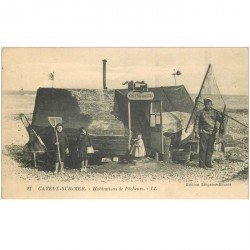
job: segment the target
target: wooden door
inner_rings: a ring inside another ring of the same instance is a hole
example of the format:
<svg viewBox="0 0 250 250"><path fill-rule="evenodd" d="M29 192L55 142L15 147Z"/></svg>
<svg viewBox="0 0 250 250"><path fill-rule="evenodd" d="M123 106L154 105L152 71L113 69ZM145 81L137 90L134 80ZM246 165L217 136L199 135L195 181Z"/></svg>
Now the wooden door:
<svg viewBox="0 0 250 250"><path fill-rule="evenodd" d="M151 147L151 151L155 152L164 153L163 139L163 135L162 116L162 101L151 101L150 104L150 135Z"/></svg>

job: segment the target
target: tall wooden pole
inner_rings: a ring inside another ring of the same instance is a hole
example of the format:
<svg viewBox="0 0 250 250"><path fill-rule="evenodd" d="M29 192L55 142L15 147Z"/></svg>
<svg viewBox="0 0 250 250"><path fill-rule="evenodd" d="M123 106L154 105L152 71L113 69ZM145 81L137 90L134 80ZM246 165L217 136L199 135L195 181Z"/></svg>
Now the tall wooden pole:
<svg viewBox="0 0 250 250"><path fill-rule="evenodd" d="M132 136L131 125L131 112L130 107L131 109L130 102L128 99L128 123L129 135L128 150L130 150Z"/></svg>
<svg viewBox="0 0 250 250"><path fill-rule="evenodd" d="M174 73L172 74L174 77L175 83L175 87L176 85L176 72L174 68Z"/></svg>
<svg viewBox="0 0 250 250"><path fill-rule="evenodd" d="M164 149L163 138L163 124L162 109L162 103L163 103L161 99L160 104L160 122L161 136L161 153L164 153Z"/></svg>
<svg viewBox="0 0 250 250"><path fill-rule="evenodd" d="M194 112L197 106L199 97L200 95L206 80L206 79L211 67L211 64L209 64L209 65L204 78L200 89L199 92L198 96L196 98L194 106L190 117L188 123L186 127L185 131L186 133L191 122L193 115Z"/></svg>
<svg viewBox="0 0 250 250"><path fill-rule="evenodd" d="M53 70L53 75L52 88L54 88L54 81L55 77L54 72Z"/></svg>
<svg viewBox="0 0 250 250"><path fill-rule="evenodd" d="M56 119L54 122L54 127L56 135L57 149L58 156L60 165L60 167L62 162L61 161L60 148L59 144L58 135L56 127Z"/></svg>
<svg viewBox="0 0 250 250"><path fill-rule="evenodd" d="M106 78L106 64L107 60L105 59L101 61L103 61L103 89L107 89Z"/></svg>

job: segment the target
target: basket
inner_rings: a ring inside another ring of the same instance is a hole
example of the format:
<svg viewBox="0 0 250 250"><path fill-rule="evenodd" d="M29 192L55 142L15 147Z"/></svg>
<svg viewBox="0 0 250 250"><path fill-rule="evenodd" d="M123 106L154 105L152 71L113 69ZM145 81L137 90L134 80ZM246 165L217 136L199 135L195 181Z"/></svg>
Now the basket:
<svg viewBox="0 0 250 250"><path fill-rule="evenodd" d="M87 149L87 154L94 154L94 148L92 146L88 146Z"/></svg>

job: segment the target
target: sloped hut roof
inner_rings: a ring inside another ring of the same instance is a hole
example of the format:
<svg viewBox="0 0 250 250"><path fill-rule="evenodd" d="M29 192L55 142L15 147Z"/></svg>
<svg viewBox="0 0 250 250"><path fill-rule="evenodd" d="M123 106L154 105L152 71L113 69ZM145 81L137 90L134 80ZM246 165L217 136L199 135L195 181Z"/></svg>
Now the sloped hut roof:
<svg viewBox="0 0 250 250"><path fill-rule="evenodd" d="M191 113L193 108L194 103L186 89L184 85L179 85L181 86L171 86L163 87L149 88L148 90L154 93L154 100L162 100L163 102L163 112L169 112L178 111L187 113ZM116 91L117 98L118 100L122 97L126 99L128 93L128 89L121 89Z"/></svg>
<svg viewBox="0 0 250 250"><path fill-rule="evenodd" d="M33 115L32 125L36 127L49 127L48 118L49 117L57 116L62 117L64 127L67 129L77 129L84 126L89 132L90 134L99 135L128 135L127 122L127 89L114 90L92 89L66 89L44 88L38 88ZM194 104L184 85L179 86L172 86L164 87L150 88L148 89L154 93L154 100L162 100L163 104L163 112L172 112L177 111L187 113L191 113Z"/></svg>
<svg viewBox="0 0 250 250"><path fill-rule="evenodd" d="M66 89L44 88L38 88L33 115L32 125L36 127L49 127L48 117L62 117L63 124L66 130L73 129L78 129L81 127L85 127L90 134L99 135L126 135L128 132L121 119L117 104L115 100L115 90L105 90L83 89Z"/></svg>
<svg viewBox="0 0 250 250"><path fill-rule="evenodd" d="M184 114L186 113L186 116L191 113L194 105L194 103L186 89L184 85L179 85L181 86L171 86L163 87L149 88L149 92L150 91L154 93L154 99L152 100L161 100L162 102L163 113L171 112L173 113L178 112ZM116 101L117 101L120 112L121 115L122 113L121 119L123 120L124 124L128 124L127 107L127 101L128 103L127 95L129 91L126 89L119 89L121 90L116 90ZM147 105L143 104L142 106L143 106L145 114L148 112ZM133 115L133 108L131 111L132 117ZM136 106L138 106L139 102L137 102ZM132 103L134 102L133 100Z"/></svg>

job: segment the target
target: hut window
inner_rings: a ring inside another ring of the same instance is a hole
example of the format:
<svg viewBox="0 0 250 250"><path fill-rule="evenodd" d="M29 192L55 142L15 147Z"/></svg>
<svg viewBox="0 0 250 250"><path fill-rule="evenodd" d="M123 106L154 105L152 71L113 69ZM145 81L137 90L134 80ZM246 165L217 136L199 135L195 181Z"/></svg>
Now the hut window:
<svg viewBox="0 0 250 250"><path fill-rule="evenodd" d="M153 127L157 127L155 126L160 125L161 118L159 117L161 117L160 112L160 103L158 102L151 102L150 109L150 126Z"/></svg>

